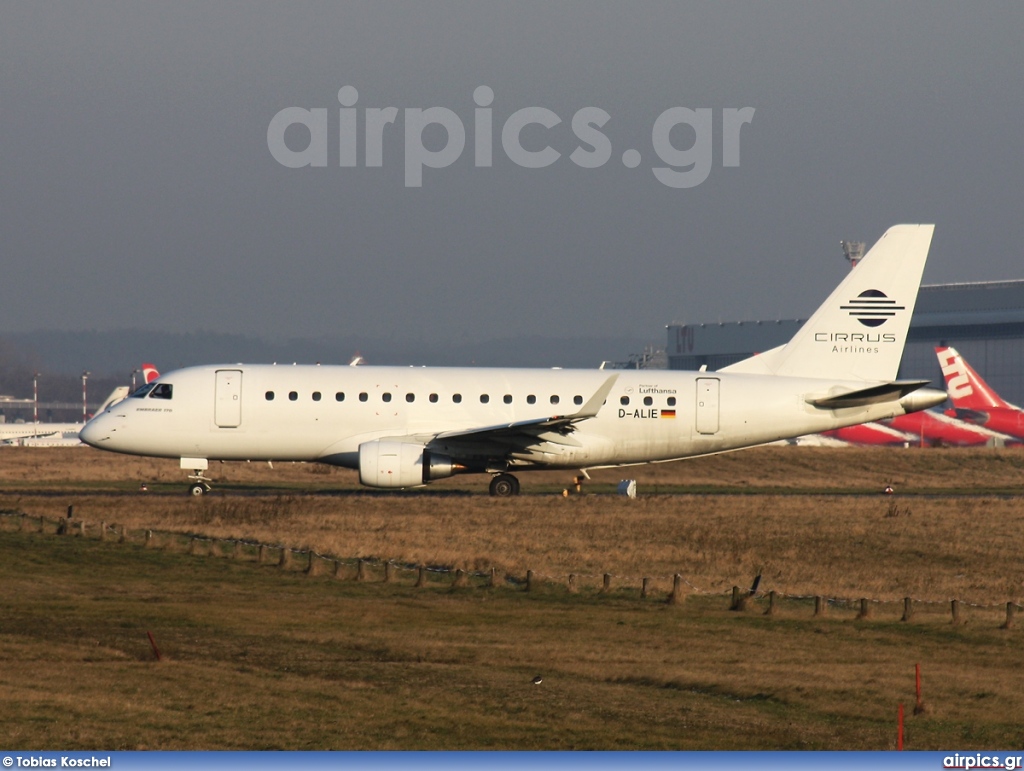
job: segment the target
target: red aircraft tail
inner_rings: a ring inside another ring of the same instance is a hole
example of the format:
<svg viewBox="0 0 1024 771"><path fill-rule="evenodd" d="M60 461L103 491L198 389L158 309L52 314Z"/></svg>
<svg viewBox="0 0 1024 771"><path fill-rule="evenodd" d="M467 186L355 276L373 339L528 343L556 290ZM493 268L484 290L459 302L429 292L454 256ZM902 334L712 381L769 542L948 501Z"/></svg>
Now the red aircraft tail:
<svg viewBox="0 0 1024 771"><path fill-rule="evenodd" d="M936 347L936 352L945 381L947 390L955 408L980 410L997 407L1010 407L967 363L953 347Z"/></svg>
<svg viewBox="0 0 1024 771"><path fill-rule="evenodd" d="M142 372L144 376L144 382L148 384L159 378L159 372L153 364L149 363L142 363Z"/></svg>

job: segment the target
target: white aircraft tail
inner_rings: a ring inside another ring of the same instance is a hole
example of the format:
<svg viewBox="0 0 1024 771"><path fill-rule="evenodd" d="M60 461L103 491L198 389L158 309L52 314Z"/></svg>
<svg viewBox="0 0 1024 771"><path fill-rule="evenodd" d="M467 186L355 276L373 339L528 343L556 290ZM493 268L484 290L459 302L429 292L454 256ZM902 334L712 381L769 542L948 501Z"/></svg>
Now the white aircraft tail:
<svg viewBox="0 0 1024 771"><path fill-rule="evenodd" d="M729 372L872 382L890 382L896 379L934 228L932 224L904 224L891 227L787 344L726 367L721 371Z"/></svg>
<svg viewBox="0 0 1024 771"><path fill-rule="evenodd" d="M128 386L120 386L115 388L107 398L94 413L95 415L99 415L112 405L119 402L128 396L130 390Z"/></svg>

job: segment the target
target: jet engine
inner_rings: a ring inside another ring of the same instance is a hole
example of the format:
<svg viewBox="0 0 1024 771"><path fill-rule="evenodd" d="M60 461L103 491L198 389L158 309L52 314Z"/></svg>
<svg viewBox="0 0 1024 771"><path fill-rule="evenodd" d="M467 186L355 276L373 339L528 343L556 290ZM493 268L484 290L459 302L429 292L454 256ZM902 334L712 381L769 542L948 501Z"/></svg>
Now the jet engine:
<svg viewBox="0 0 1024 771"><path fill-rule="evenodd" d="M402 488L424 485L428 482L452 476L459 468L450 457L432 452L422 445L391 439L382 439L359 444L359 468L360 482L366 486L382 488Z"/></svg>

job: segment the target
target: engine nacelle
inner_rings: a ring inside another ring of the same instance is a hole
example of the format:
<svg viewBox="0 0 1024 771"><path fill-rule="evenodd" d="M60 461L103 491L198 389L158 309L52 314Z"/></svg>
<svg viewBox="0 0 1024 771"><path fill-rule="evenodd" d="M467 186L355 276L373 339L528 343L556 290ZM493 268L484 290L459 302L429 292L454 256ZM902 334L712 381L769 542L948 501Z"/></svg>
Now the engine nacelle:
<svg viewBox="0 0 1024 771"><path fill-rule="evenodd" d="M359 468L360 482L366 486L382 488L399 488L421 486L431 481L452 476L458 468L449 457L431 452L422 445L395 440L383 439L359 444Z"/></svg>

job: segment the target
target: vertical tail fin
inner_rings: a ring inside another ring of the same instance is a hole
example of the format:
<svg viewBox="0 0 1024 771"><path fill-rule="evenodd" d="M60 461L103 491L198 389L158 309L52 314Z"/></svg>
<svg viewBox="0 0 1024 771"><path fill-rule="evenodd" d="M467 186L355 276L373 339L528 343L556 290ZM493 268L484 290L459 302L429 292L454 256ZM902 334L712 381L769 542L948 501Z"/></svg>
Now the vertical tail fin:
<svg viewBox="0 0 1024 771"><path fill-rule="evenodd" d="M142 372L144 377L144 381L146 384L150 383L159 378L160 374L154 365L150 363L142 363Z"/></svg>
<svg viewBox="0 0 1024 771"><path fill-rule="evenodd" d="M936 352L950 398L955 408L979 410L996 407L1010 407L967 363L953 347L936 347Z"/></svg>
<svg viewBox="0 0 1024 771"><path fill-rule="evenodd" d="M891 227L786 345L726 367L721 371L753 373L838 380L891 381L896 379L934 228L932 224L905 224Z"/></svg>

